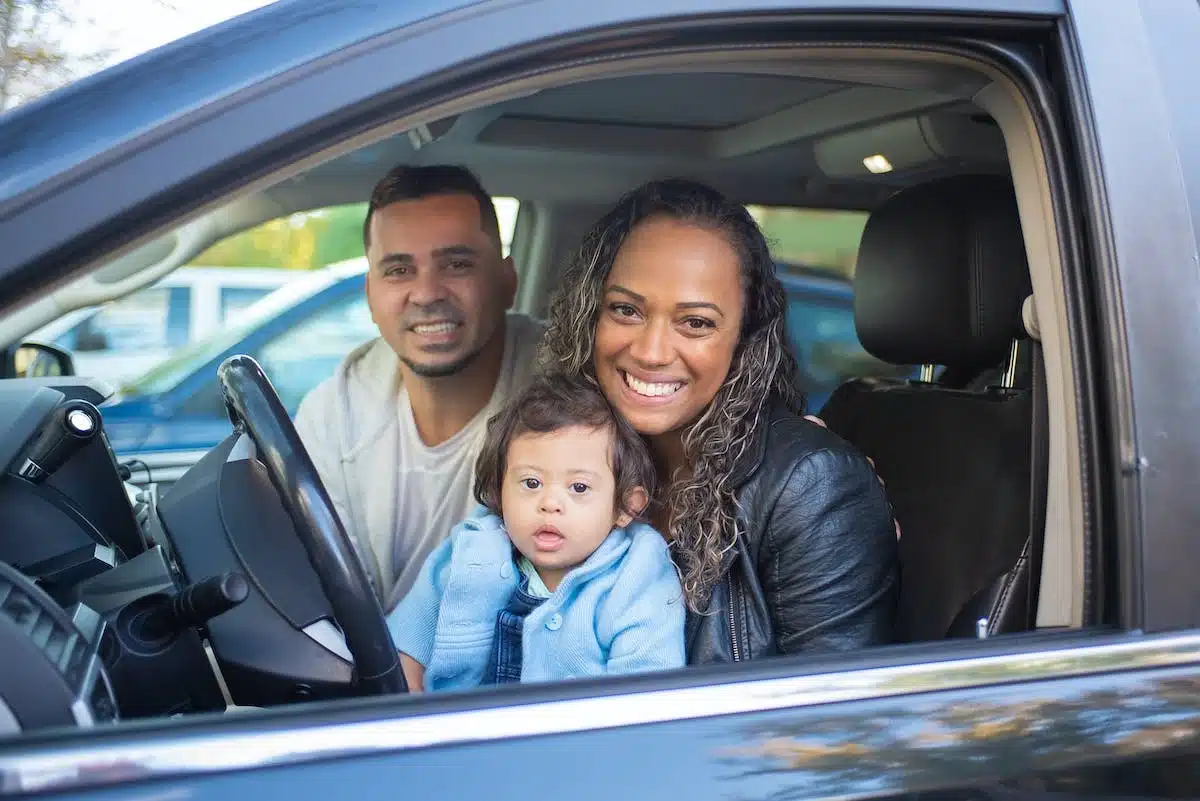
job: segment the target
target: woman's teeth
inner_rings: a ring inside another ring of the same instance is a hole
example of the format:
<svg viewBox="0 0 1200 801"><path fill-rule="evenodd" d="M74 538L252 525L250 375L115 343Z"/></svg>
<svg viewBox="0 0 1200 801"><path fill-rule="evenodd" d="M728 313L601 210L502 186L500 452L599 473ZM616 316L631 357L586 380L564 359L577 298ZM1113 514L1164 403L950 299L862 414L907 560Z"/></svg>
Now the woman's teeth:
<svg viewBox="0 0 1200 801"><path fill-rule="evenodd" d="M427 335L447 333L457 328L457 324L452 322L441 322L439 323L414 325L411 330L420 335Z"/></svg>
<svg viewBox="0 0 1200 801"><path fill-rule="evenodd" d="M672 394L677 391L683 386L683 382L655 383L642 381L627 373L623 373L626 384L638 394L647 397L663 397Z"/></svg>

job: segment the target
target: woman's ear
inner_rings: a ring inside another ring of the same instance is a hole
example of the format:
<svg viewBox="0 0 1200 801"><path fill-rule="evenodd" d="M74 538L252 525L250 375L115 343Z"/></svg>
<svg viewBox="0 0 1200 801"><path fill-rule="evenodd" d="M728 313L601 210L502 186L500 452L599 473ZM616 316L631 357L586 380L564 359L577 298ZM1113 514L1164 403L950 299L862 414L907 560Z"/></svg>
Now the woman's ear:
<svg viewBox="0 0 1200 801"><path fill-rule="evenodd" d="M644 487L636 486L626 493L622 509L617 518L617 526L622 528L628 525L638 515L644 510L649 500L648 495Z"/></svg>

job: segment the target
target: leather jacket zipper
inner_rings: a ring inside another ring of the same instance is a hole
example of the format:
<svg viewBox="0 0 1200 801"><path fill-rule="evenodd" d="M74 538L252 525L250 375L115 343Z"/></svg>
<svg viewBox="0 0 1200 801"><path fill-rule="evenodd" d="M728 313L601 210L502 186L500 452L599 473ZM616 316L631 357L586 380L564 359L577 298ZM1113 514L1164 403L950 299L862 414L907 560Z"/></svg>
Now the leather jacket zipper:
<svg viewBox="0 0 1200 801"><path fill-rule="evenodd" d="M735 592L735 585L731 570L727 577L727 582L729 597L729 612L730 634L732 650L731 652L733 661L737 662L741 661L741 656L738 641L736 622L736 610L737 596Z"/></svg>

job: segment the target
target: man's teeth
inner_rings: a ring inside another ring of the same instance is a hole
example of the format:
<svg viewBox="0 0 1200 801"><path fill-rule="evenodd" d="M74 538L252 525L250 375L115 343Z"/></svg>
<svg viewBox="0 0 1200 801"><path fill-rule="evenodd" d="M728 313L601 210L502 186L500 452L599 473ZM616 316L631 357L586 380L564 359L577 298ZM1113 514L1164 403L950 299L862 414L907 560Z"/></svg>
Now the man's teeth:
<svg viewBox="0 0 1200 801"><path fill-rule="evenodd" d="M415 333L426 335L447 333L457 328L457 324L452 322L440 322L442 323L424 324L413 325L412 329Z"/></svg>
<svg viewBox="0 0 1200 801"><path fill-rule="evenodd" d="M658 383L644 382L625 372L624 376L626 383L638 394L649 397L662 397L672 394L678 390L683 386L683 382Z"/></svg>

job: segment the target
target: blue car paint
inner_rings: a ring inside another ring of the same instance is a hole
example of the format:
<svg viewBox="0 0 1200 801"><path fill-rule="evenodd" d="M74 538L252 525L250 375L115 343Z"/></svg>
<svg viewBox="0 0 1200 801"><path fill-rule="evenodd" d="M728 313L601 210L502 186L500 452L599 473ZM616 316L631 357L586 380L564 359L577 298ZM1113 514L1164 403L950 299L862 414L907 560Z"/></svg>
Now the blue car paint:
<svg viewBox="0 0 1200 801"><path fill-rule="evenodd" d="M212 397L216 394L215 379L218 366L226 357L241 353L255 354L258 349L319 310L364 291L364 276L360 274L342 278L248 331L245 336L195 368L172 388L159 394L123 396L102 408L106 431L113 449L119 453L206 450L212 448L230 432L230 422L226 416L215 412L210 403L200 414L187 409L198 398ZM834 278L781 271L780 277L789 297L789 332L808 395L808 410L818 412L836 386L836 377L813 375L809 357L813 338L806 326L807 310L815 306L823 310L834 310L840 318L836 340L845 345L858 346L853 327L853 290L847 282ZM332 374L335 364L322 364L323 375ZM296 402L287 403L289 413L294 415Z"/></svg>
<svg viewBox="0 0 1200 801"><path fill-rule="evenodd" d="M231 422L225 415L207 413L188 413L187 403L209 392L216 392L216 372L222 361L234 354L252 353L319 310L350 296L363 294L365 285L365 275L359 274L342 278L248 331L242 338L195 368L167 391L158 394L121 396L101 408L105 429L112 447L116 452L208 450L229 434ZM289 408L289 413L294 415L296 408Z"/></svg>

